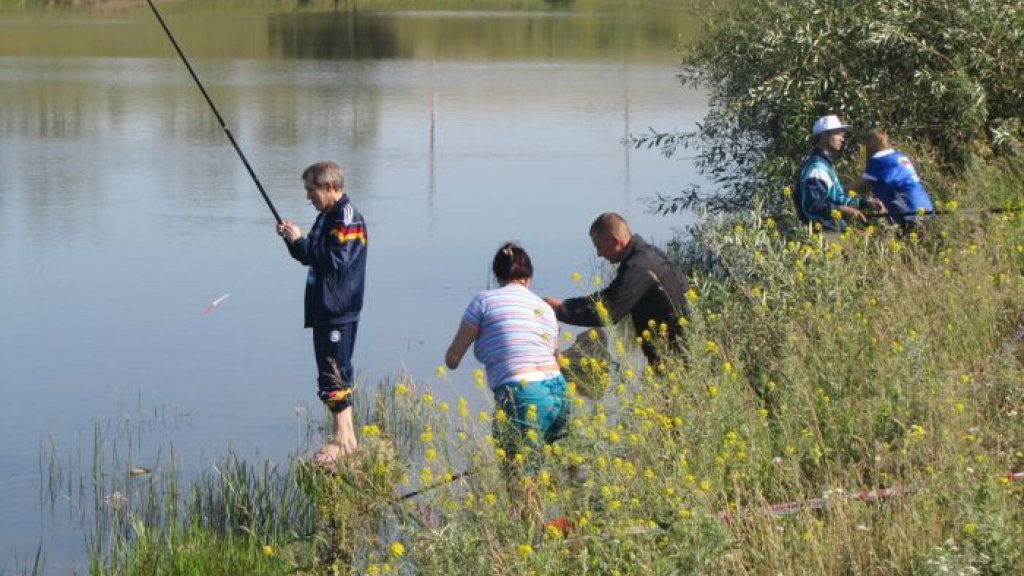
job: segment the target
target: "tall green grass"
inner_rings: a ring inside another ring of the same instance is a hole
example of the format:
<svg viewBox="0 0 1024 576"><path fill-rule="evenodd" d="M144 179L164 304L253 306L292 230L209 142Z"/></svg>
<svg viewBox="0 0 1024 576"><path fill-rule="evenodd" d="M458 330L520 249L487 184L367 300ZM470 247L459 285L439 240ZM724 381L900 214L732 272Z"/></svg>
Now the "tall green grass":
<svg viewBox="0 0 1024 576"><path fill-rule="evenodd" d="M639 363L626 338L612 338L612 362L602 362L609 391L598 403L573 394L572 436L553 446L541 447L541 472L506 480L501 466L517 470L517 455L502 452L492 438L492 415L462 401L482 385L482 377L439 372L432 381L394 380L360 403L361 451L330 475L303 465L254 466L229 456L213 473L180 487L171 469L136 486L129 506L96 505L100 519L90 537L90 572L109 574L570 574L1020 574L1024 566L1024 487L1005 473L1024 470L1024 345L1011 337L1024 323L1024 217L1020 212L992 215L962 209L904 237L880 226L821 236L754 213L702 220L680 257L692 270L687 364L676 358L654 367ZM960 206L1020 206L1020 164L1007 163L965 175ZM463 394L450 404L438 400L442 386ZM660 326L637 337L657 339ZM399 495L423 488L419 497L404 499ZM796 502L786 510L769 506ZM469 476L452 481L465 468Z"/></svg>

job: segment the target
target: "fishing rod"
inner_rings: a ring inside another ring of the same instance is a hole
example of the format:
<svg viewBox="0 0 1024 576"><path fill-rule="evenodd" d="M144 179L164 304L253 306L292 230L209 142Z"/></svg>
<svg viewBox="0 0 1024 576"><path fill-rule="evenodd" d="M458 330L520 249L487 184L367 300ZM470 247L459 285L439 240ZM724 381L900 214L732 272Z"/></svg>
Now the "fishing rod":
<svg viewBox="0 0 1024 576"><path fill-rule="evenodd" d="M450 479L446 479L440 482L403 494L398 497L396 501L401 501L413 498L423 493L445 485L450 484L471 474L470 470L466 470L452 475Z"/></svg>
<svg viewBox="0 0 1024 576"><path fill-rule="evenodd" d="M915 211L902 211L865 215L868 218L896 218L914 216L941 216L959 213L970 214L976 213L981 214L991 214L1014 213L1024 211L1024 207L987 207L989 208L973 209L969 208L965 209L950 210L946 209L938 210L939 209Z"/></svg>
<svg viewBox="0 0 1024 576"><path fill-rule="evenodd" d="M248 172L278 224L282 223L283 221L249 162L239 146L235 138L199 79L193 68L169 29L161 15L151 0L146 0L148 4L197 86L219 122L222 129L228 138Z"/></svg>

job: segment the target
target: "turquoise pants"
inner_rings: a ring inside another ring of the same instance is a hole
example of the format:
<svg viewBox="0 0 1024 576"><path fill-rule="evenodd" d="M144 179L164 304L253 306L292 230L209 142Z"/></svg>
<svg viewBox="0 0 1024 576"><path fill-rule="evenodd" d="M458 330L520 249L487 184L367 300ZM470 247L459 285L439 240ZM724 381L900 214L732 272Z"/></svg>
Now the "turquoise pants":
<svg viewBox="0 0 1024 576"><path fill-rule="evenodd" d="M526 460L528 470L536 468L539 443L552 443L567 435L571 404L566 398L566 381L560 373L557 377L542 381L528 382L508 382L494 389L496 410L501 409L508 418L508 422L502 423L495 419L494 428L494 435L510 458L520 452L524 444L530 446ZM537 434L537 441L531 443L527 438L527 431L533 429Z"/></svg>

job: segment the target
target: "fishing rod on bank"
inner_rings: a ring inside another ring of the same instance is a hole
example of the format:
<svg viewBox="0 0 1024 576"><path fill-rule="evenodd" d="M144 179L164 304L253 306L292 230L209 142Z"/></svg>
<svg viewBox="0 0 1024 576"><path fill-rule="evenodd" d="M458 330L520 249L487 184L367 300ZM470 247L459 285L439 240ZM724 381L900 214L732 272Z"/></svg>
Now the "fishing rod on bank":
<svg viewBox="0 0 1024 576"><path fill-rule="evenodd" d="M1007 214L1024 212L1024 206L1005 207L963 208L951 209L939 209L915 211L903 211L880 213L864 213L865 219L872 220L912 217L941 216L947 216L957 214L971 215L980 214ZM773 213L759 213L761 218L783 219L789 217L799 217L793 212L775 212Z"/></svg>
<svg viewBox="0 0 1024 576"><path fill-rule="evenodd" d="M222 129L231 143L259 191L278 224L282 223L283 221L249 162L239 146L235 138L186 57L152 0L146 0L148 4L200 91L219 122Z"/></svg>
<svg viewBox="0 0 1024 576"><path fill-rule="evenodd" d="M1024 212L1024 206L1020 207L989 207L977 209L968 208L951 210L947 209L919 210L920 211L901 211L876 214L866 214L865 216L870 219L891 218L899 218L915 216L942 216L956 214L994 214L1015 213Z"/></svg>

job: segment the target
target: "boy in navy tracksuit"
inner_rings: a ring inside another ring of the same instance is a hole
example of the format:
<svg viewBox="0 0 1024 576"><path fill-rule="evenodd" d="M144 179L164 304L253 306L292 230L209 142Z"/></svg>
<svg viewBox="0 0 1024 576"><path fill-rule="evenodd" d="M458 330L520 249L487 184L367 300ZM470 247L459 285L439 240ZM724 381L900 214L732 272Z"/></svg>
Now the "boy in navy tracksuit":
<svg viewBox="0 0 1024 576"><path fill-rule="evenodd" d="M289 220L278 224L277 232L286 242L291 256L308 267L304 309L305 327L313 329L314 350L318 371L318 396L331 412L333 419L332 435L316 455L315 462L322 464L333 464L340 455L351 453L358 446L352 420L352 386L353 370L351 360L363 298L367 249L366 224L345 193L343 170L334 162L320 162L307 168L302 175L307 197L319 213L308 235L303 237L301 229Z"/></svg>

